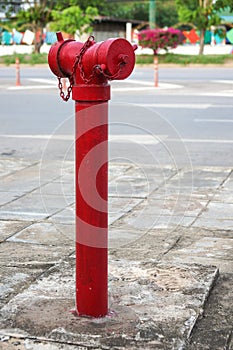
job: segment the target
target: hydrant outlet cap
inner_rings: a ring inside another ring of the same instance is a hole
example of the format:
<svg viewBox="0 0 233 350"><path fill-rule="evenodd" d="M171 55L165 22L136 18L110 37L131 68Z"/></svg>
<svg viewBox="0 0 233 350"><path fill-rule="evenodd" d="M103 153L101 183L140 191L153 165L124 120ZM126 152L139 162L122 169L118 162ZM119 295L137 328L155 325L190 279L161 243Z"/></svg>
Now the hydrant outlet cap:
<svg viewBox="0 0 233 350"><path fill-rule="evenodd" d="M135 55L133 46L126 39L122 38L116 38L112 39L109 39L103 42L95 44L91 49L87 51L87 55L85 55L83 59L84 67L89 67L89 71L93 65L99 64L104 68L104 72L113 79L120 80L126 79L132 72L135 64Z"/></svg>

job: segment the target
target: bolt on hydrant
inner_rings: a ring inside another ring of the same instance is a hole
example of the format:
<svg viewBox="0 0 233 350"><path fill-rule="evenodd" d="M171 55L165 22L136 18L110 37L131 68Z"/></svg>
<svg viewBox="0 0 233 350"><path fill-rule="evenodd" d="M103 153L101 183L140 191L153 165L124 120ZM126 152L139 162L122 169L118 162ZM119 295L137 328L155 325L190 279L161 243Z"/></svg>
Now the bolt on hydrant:
<svg viewBox="0 0 233 350"><path fill-rule="evenodd" d="M71 97L75 102L75 151L76 173L75 177L76 197L76 311L78 315L97 317L107 316L108 312L108 100L110 100L110 89L109 80L122 80L127 78L133 70L135 63L135 55L136 45L132 46L126 39L122 38L109 39L103 42L96 43L92 35L84 44L73 40L64 40L62 34L58 31L57 36L58 41L51 47L48 58L50 69L58 78L61 98L66 101ZM61 79L69 78L70 83L65 96Z"/></svg>

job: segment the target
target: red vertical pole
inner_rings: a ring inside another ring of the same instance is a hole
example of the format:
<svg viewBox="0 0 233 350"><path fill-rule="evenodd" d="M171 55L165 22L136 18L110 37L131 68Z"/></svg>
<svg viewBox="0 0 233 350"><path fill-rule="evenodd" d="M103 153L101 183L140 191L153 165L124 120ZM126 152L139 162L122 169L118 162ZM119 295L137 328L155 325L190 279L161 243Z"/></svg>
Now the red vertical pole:
<svg viewBox="0 0 233 350"><path fill-rule="evenodd" d="M108 167L107 163L108 155L108 102L76 102L76 146L75 150L76 156L76 310L79 315L83 315L95 317L99 317L107 315L108 309L108 283L107 262L108 206L107 198L108 194Z"/></svg>
<svg viewBox="0 0 233 350"><path fill-rule="evenodd" d="M20 69L19 58L16 58L15 62L16 66L16 86L20 86L21 85L20 80Z"/></svg>
<svg viewBox="0 0 233 350"><path fill-rule="evenodd" d="M67 90L66 78L63 78L62 81L62 85L64 90Z"/></svg>
<svg viewBox="0 0 233 350"><path fill-rule="evenodd" d="M154 55L154 86L157 87L158 87L158 55Z"/></svg>

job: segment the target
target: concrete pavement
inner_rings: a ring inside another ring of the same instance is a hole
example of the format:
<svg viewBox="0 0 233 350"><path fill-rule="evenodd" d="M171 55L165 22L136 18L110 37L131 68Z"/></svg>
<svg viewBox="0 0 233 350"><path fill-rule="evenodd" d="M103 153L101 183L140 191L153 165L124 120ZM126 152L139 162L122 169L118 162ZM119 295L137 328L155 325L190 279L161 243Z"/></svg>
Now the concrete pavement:
<svg viewBox="0 0 233 350"><path fill-rule="evenodd" d="M14 350L137 349L233 349L232 332L233 228L233 169L229 167L204 167L182 168L127 163L109 162L109 316L99 319L81 318L73 315L75 286L74 276L75 260L74 215L74 165L72 161L60 160L43 162L2 157L0 161L0 269L1 273L0 296L0 349Z"/></svg>

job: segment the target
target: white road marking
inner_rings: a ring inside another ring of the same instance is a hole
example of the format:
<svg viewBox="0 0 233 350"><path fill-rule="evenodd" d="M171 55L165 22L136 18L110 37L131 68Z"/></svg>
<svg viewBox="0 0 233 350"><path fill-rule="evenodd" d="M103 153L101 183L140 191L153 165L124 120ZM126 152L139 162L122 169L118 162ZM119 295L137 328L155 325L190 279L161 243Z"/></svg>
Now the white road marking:
<svg viewBox="0 0 233 350"><path fill-rule="evenodd" d="M151 90L151 91L155 90L155 87L138 87L134 88L133 86L133 88L127 87L117 88L113 86L112 89L112 91L117 92L123 92L132 91L130 92L139 91L147 91ZM157 87L156 89L158 89Z"/></svg>
<svg viewBox="0 0 233 350"><path fill-rule="evenodd" d="M14 86L8 87L8 90L28 90L45 89L50 89L56 87L52 85L36 85L24 86L20 85L22 86Z"/></svg>
<svg viewBox="0 0 233 350"><path fill-rule="evenodd" d="M224 91L214 92L210 92L197 94L197 96L211 96L215 97L213 96L220 97L233 97L233 90L222 90Z"/></svg>
<svg viewBox="0 0 233 350"><path fill-rule="evenodd" d="M126 79L125 82L127 83L140 85L153 86L154 86L154 83L152 82L138 80L130 79Z"/></svg>
<svg viewBox="0 0 233 350"><path fill-rule="evenodd" d="M46 84L56 85L57 87L58 81L56 78L54 79L37 78L29 78L31 79L26 79L33 82L36 82Z"/></svg>
<svg viewBox="0 0 233 350"><path fill-rule="evenodd" d="M233 80L212 80L212 82L226 84L233 84Z"/></svg>
<svg viewBox="0 0 233 350"><path fill-rule="evenodd" d="M110 135L109 140L113 142L122 143L126 143L133 142L146 145L153 144L157 144L159 143L167 137L166 135L150 135L132 134L128 134L126 135Z"/></svg>
<svg viewBox="0 0 233 350"><path fill-rule="evenodd" d="M149 104L134 104L134 105L142 107L147 107L160 108L164 108L181 109L206 109L212 106L211 104L197 104L199 103L193 104L184 104L186 103L178 104L168 104L170 103L165 104L161 104L157 103L158 104L153 104L147 103Z"/></svg>
<svg viewBox="0 0 233 350"><path fill-rule="evenodd" d="M167 138L166 143L167 141L176 142L193 143L205 143L222 144L233 144L233 140L229 140L223 139L225 140L217 139L184 139L186 138L179 139Z"/></svg>
<svg viewBox="0 0 233 350"><path fill-rule="evenodd" d="M8 138L25 139L43 139L47 140L51 139L68 141L69 140L74 140L74 135L56 135L50 134L52 135L46 134L42 135L38 134L20 134L22 135L16 134L0 134L0 138L3 137Z"/></svg>
<svg viewBox="0 0 233 350"><path fill-rule="evenodd" d="M117 92L136 91L143 91L152 90L157 91L155 90L173 89L182 88L183 86L175 84L163 83L159 83L159 86L155 88L153 82L142 81L138 80L133 80L129 79L121 83L125 84L127 83L135 85L138 85L135 87L115 87L116 82L113 82L112 86L112 90ZM31 82L39 83L39 85L23 86L25 85L8 87L8 90L20 90L39 89L43 89L56 88L58 84L57 80L55 79L37 78L28 78L27 80ZM69 83L67 79L67 84L70 84ZM43 84L48 84L46 85Z"/></svg>
<svg viewBox="0 0 233 350"><path fill-rule="evenodd" d="M110 135L109 138L110 141L120 143L128 143L135 142L143 144L157 144L161 142L173 142L196 143L204 143L229 144L233 144L233 140L221 139L203 139L173 138L169 138L168 135L157 135L149 134L145 135L139 134L128 134L124 135L120 134L121 135ZM30 135L25 134L25 135L12 134L6 135L8 134L0 134L0 138L5 138L28 139L43 139L47 140L51 139L65 141L74 141L75 136L71 134L72 135L51 135L47 134L43 135L35 134L37 135Z"/></svg>
<svg viewBox="0 0 233 350"><path fill-rule="evenodd" d="M30 78L26 80L33 82L40 83L40 85L31 85L27 86L22 85L20 86L16 86L8 87L8 90L29 90L34 89L32 90L41 89L46 89L57 88L58 83L56 79L52 79L34 78ZM42 84L47 84L45 85L41 85Z"/></svg>
<svg viewBox="0 0 233 350"><path fill-rule="evenodd" d="M200 119L196 118L198 119L194 119L194 122L201 122L210 123L208 122L213 123L233 123L233 120L229 119Z"/></svg>
<svg viewBox="0 0 233 350"><path fill-rule="evenodd" d="M126 80L125 83L128 83L136 85L144 85L144 87L140 86L134 87L123 87L117 88L119 87L114 87L114 83L113 82L112 87L113 91L140 91L153 90L156 92L157 90L172 89L176 89L183 88L183 86L182 85L166 83L159 83L158 87L156 87L155 88L154 83L148 82L139 81L135 80Z"/></svg>
<svg viewBox="0 0 233 350"><path fill-rule="evenodd" d="M129 143L133 142L141 144L157 144L159 143L167 137L166 135L154 135L150 134L146 135L138 134L128 134L124 135L120 134L121 135L109 135L109 141L111 142L124 143ZM20 135L16 134L14 135L0 134L0 138L4 138L29 139L54 140L67 141L74 141L75 135L36 135L26 135L28 134Z"/></svg>

